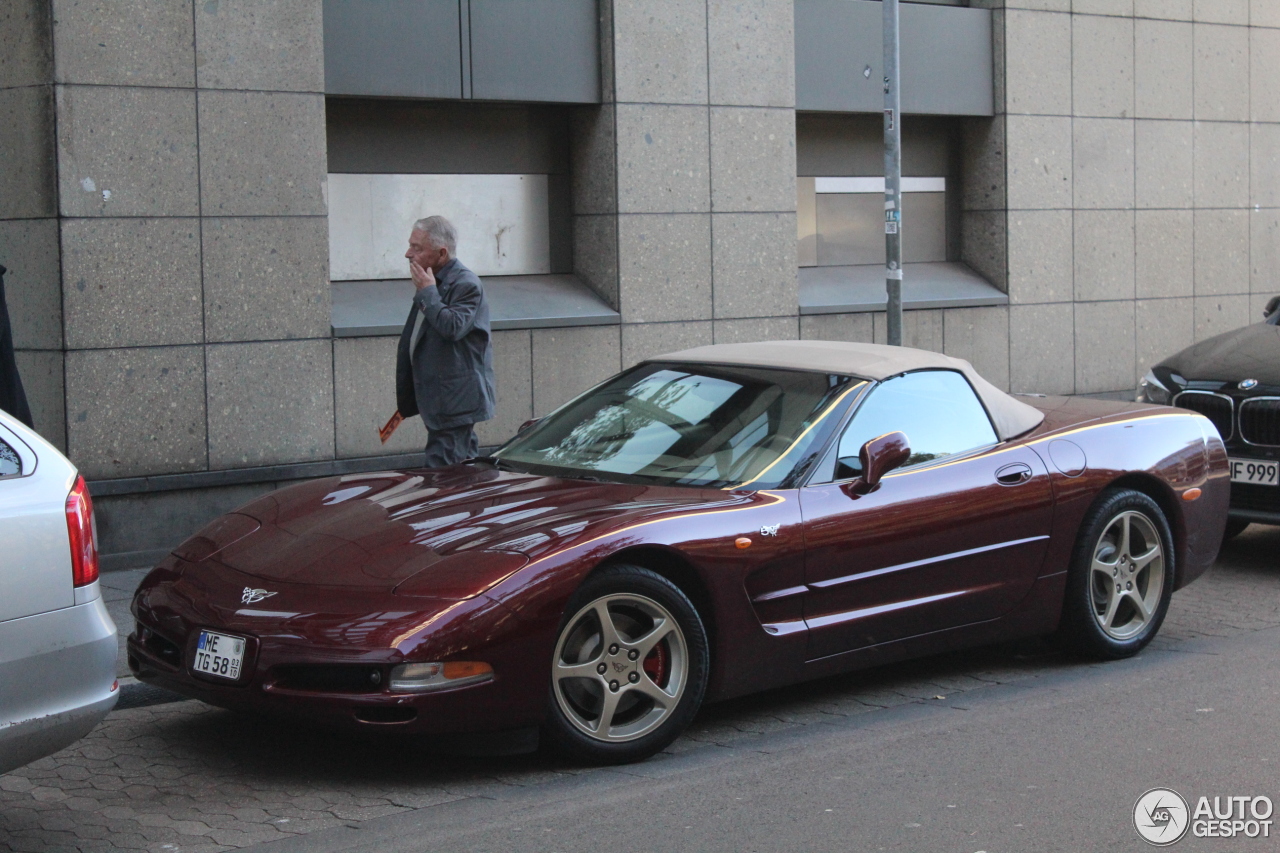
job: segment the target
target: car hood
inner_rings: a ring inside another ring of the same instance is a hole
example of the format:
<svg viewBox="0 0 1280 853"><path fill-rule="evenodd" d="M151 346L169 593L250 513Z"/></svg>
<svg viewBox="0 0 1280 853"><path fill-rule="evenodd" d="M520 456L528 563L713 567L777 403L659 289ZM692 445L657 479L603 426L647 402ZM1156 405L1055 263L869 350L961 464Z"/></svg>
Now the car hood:
<svg viewBox="0 0 1280 853"><path fill-rule="evenodd" d="M1280 327L1263 322L1233 330L1202 341L1166 359L1158 366L1189 380L1211 380L1234 381L1252 378L1264 385L1280 385Z"/></svg>
<svg viewBox="0 0 1280 853"><path fill-rule="evenodd" d="M465 465L439 471L386 472L329 478L278 490L214 522L174 552L185 559L210 559L265 582L304 583L455 599L471 598L520 568L531 558L595 537L644 517L726 500L726 493L692 489L599 483L502 472L480 465ZM219 534L231 541L216 541Z"/></svg>

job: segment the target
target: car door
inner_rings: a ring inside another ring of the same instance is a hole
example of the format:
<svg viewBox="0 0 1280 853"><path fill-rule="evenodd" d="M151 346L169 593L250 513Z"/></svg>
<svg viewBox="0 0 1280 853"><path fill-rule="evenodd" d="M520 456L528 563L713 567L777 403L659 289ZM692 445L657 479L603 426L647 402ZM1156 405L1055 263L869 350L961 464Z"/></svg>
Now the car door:
<svg viewBox="0 0 1280 853"><path fill-rule="evenodd" d="M880 383L863 401L816 479L821 480L800 490L806 542L806 620L809 626L811 659L999 617L1010 610L1030 589L1044 559L1052 517L1052 498L1046 466L1030 448L998 441L986 411L962 374L946 369L907 373ZM894 431L906 433L912 456L868 493L857 494L858 452L865 440Z"/></svg>

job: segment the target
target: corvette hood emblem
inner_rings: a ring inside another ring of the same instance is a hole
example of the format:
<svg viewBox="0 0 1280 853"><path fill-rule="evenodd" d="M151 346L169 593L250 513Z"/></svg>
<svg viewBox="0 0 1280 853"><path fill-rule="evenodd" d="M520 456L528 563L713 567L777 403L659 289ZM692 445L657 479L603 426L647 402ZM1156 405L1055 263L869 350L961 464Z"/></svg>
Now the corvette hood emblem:
<svg viewBox="0 0 1280 853"><path fill-rule="evenodd" d="M277 592L245 587L242 594L242 603L247 604L257 603L267 598L274 596Z"/></svg>

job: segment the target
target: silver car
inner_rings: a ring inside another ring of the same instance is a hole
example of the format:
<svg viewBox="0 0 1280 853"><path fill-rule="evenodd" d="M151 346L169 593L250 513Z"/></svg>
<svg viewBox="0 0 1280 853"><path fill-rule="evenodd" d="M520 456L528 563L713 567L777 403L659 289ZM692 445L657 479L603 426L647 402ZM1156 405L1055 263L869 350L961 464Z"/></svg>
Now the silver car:
<svg viewBox="0 0 1280 853"><path fill-rule="evenodd" d="M64 456L46 441L4 412L0 412L0 774L59 750L85 735L114 707L120 691L116 677L117 631L103 603L98 582L98 559L91 501L84 479Z"/></svg>

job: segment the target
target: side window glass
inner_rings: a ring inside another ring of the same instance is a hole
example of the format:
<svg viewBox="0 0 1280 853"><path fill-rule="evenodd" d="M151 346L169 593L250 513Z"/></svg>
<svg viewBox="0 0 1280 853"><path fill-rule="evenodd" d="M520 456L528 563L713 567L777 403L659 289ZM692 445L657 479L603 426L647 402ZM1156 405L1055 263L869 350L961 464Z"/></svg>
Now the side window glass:
<svg viewBox="0 0 1280 853"><path fill-rule="evenodd" d="M4 477L16 475L20 475L22 472L21 460L17 452L8 444L0 439L0 477Z"/></svg>
<svg viewBox="0 0 1280 853"><path fill-rule="evenodd" d="M859 451L866 441L889 432L900 431L906 434L912 452L904 468L997 443L997 438L985 409L962 374L948 370L932 370L910 373L889 380L874 389L860 407L842 437L838 447L835 480L849 479L861 473Z"/></svg>

